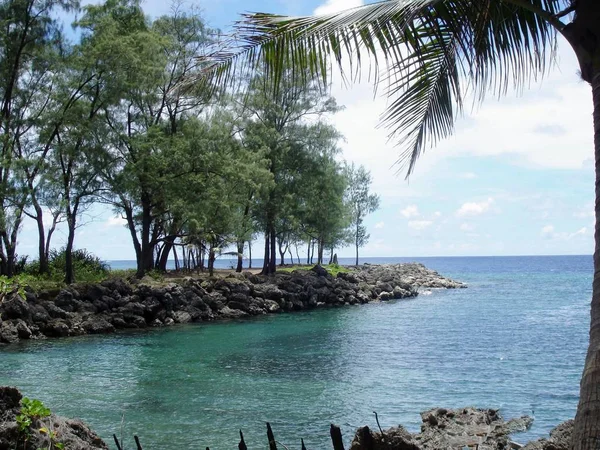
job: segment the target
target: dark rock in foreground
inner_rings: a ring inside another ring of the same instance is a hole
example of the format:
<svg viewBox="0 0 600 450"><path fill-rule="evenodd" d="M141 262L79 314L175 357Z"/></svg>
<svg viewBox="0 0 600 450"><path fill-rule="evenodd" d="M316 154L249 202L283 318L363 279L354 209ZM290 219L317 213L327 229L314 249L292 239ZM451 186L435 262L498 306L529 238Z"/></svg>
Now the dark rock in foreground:
<svg viewBox="0 0 600 450"><path fill-rule="evenodd" d="M573 421L565 422L552 431L550 440L542 439L528 444L524 447L512 441L510 435L529 428L534 420L526 416L506 422L502 419L497 410L468 408L454 409L437 408L421 413L423 422L420 433L412 434L401 426L390 428L382 433L374 432L367 427L359 428L349 450L446 450L462 449L466 447L482 450L503 450L523 448L529 450L569 450L572 430Z"/></svg>
<svg viewBox="0 0 600 450"><path fill-rule="evenodd" d="M95 284L74 285L57 292L28 292L24 300L16 294L0 303L0 343L12 343L20 340L108 333L121 329L133 329L168 326L179 323L202 322L224 319L235 319L280 312L297 311L323 307L350 305L415 297L419 288L461 288L463 284L446 278L420 264L398 264L394 265L364 265L348 273L340 273L334 278L319 266L313 270L282 273L267 277L250 273L230 275L224 278L201 279L189 278L179 283L158 283L149 278L133 284L117 279Z"/></svg>
<svg viewBox="0 0 600 450"><path fill-rule="evenodd" d="M67 419L53 414L44 418L33 418L31 424L26 431L20 431L16 418L20 414L22 394L15 388L9 387L0 387L0 450L33 450L45 448L59 448L61 444L65 450L84 450L97 449L108 450L107 445L91 430L82 421L75 419ZM40 429L48 430L42 433Z"/></svg>

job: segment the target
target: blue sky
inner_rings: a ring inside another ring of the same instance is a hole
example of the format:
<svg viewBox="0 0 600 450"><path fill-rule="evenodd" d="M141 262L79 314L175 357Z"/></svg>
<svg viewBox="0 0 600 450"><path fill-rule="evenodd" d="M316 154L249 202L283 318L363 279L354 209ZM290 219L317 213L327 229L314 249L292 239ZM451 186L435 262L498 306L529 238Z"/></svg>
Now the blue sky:
<svg viewBox="0 0 600 450"><path fill-rule="evenodd" d="M490 96L482 106L468 112L458 123L454 136L425 153L408 182L392 167L397 157L397 149L387 141L387 132L377 127L379 116L385 109L387 99L373 96L372 86L364 82L346 89L334 82L332 94L347 108L331 120L346 137L342 145L345 159L367 166L374 178L373 190L381 196L381 209L365 220L371 235L370 243L361 251L363 256L430 256L592 254L593 248L593 198L594 185L592 109L591 90L577 75L578 67L569 47L560 41L557 66L542 82L534 83L521 95L511 93L500 101ZM259 11L296 15L330 11L362 4L362 0L301 1L297 0L221 0L217 1L198 0L184 4L198 6L211 26L224 29L242 12ZM89 223L78 231L76 246L84 247L105 259L134 259L134 253L128 232L112 211L99 207L90 211L84 219ZM19 254L35 254L36 241L34 224L27 222L23 228ZM142 4L149 15L156 16L168 12L171 6L165 1L147 0ZM64 233L59 231L54 241L57 246L62 244ZM352 256L352 248L339 251L340 256Z"/></svg>

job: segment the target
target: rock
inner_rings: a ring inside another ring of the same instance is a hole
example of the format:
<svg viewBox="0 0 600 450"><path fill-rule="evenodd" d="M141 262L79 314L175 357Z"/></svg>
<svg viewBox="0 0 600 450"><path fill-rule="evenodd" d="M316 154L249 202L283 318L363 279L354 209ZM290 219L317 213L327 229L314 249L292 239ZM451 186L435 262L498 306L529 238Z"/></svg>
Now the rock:
<svg viewBox="0 0 600 450"><path fill-rule="evenodd" d="M69 336L70 332L70 328L68 324L62 319L54 319L43 326L42 330L46 336L53 337L62 337Z"/></svg>
<svg viewBox="0 0 600 450"><path fill-rule="evenodd" d="M227 318L232 319L243 317L247 315L248 314L244 312L239 310L232 309L227 306L224 306L219 312L219 313L223 318Z"/></svg>
<svg viewBox="0 0 600 450"><path fill-rule="evenodd" d="M33 334L31 330L24 321L20 320L17 320L16 327L17 333L19 338L22 339L30 339L32 335Z"/></svg>
<svg viewBox="0 0 600 450"><path fill-rule="evenodd" d="M318 264L311 269L310 270L318 276L321 277L326 277L330 276L328 271L320 265Z"/></svg>
<svg viewBox="0 0 600 450"><path fill-rule="evenodd" d="M187 312L183 311L173 312L173 320L177 323L183 324L188 323L192 321L192 316Z"/></svg>
<svg viewBox="0 0 600 450"><path fill-rule="evenodd" d="M5 343L13 343L19 341L19 335L16 326L12 323L5 320L0 323L0 342Z"/></svg>
<svg viewBox="0 0 600 450"><path fill-rule="evenodd" d="M105 319L101 317L91 317L83 322L80 326L89 334L95 334L110 333L115 331L115 327Z"/></svg>
<svg viewBox="0 0 600 450"><path fill-rule="evenodd" d="M0 315L3 319L3 320L20 319L27 321L31 320L31 312L26 301L21 298L18 294L14 294L0 304Z"/></svg>
<svg viewBox="0 0 600 450"><path fill-rule="evenodd" d="M52 414L49 417L34 419L28 431L29 435L24 446L23 434L19 431L16 421L16 416L20 413L22 396L16 388L8 387L0 387L0 435L0 449L5 450L18 448L24 450L32 450L49 447L49 439L47 434L40 430L44 428L51 429L56 435L54 442L64 445L64 449L75 450L91 450L95 449L108 450L108 446L89 428L80 420L68 419Z"/></svg>
<svg viewBox="0 0 600 450"><path fill-rule="evenodd" d="M407 430L400 426L385 430L384 434L372 432L368 427L359 428L350 446L350 450L419 450L414 438Z"/></svg>
<svg viewBox="0 0 600 450"><path fill-rule="evenodd" d="M574 421L570 420L559 425L550 432L550 439L542 439L535 441L529 443L521 448L524 450L570 450Z"/></svg>
<svg viewBox="0 0 600 450"><path fill-rule="evenodd" d="M0 342L9 343L24 339L69 336L84 334L109 333L119 329L169 325L194 321L208 321L217 318L235 318L287 311L296 311L327 306L339 306L412 297L417 296L417 286L435 286L455 287L461 284L447 279L419 264L398 264L394 265L365 265L349 273L341 272L334 279L320 264L311 269L265 276L248 273L202 280L189 278L180 284L166 284L152 280L145 282L129 282L117 279L108 280L99 284L81 284L60 290L47 290L37 294L30 290L26 292L27 302L15 295L0 305Z"/></svg>

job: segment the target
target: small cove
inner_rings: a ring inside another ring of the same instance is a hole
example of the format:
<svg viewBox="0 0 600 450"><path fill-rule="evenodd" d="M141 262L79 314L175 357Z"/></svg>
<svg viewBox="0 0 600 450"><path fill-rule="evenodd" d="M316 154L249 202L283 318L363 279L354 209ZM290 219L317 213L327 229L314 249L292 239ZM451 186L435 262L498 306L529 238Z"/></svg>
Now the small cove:
<svg viewBox="0 0 600 450"><path fill-rule="evenodd" d="M501 408L505 417L534 413L536 421L528 434L517 436L517 441L543 436L556 424L574 415L589 325L589 301L591 294L591 257L471 258L430 258L418 260L443 274L469 283L467 290L439 291L410 300L272 316L246 321L182 326L176 328L20 344L0 349L0 384L17 385L27 396L39 398L61 415L82 417L106 439L114 432L120 433L122 414L125 437L137 432L146 448L231 448L237 441L237 429L243 429L250 447L258 448L265 443L264 422L271 421L278 440L296 447L303 436L309 448L326 448L329 422L340 424L348 440L358 425L375 425L373 410L378 412L383 427L401 423L415 431L420 424L419 411L436 406L458 407L470 405Z"/></svg>

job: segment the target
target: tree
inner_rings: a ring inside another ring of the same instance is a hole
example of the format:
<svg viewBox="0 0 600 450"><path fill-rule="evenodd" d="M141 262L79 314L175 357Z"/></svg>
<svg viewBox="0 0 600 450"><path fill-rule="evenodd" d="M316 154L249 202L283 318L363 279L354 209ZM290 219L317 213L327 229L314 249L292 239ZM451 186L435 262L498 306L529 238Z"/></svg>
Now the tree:
<svg viewBox="0 0 600 450"><path fill-rule="evenodd" d="M274 182L265 190L260 198L258 209L260 213L257 218L265 233L265 256L263 266L263 274L273 274L276 269L277 236L282 236L282 230L277 229L285 218L281 213L286 205L285 198L289 195L298 171L294 169L299 148L304 148L308 119L316 120L327 114L336 112L339 108L331 97L325 95L316 83L307 83L297 74L290 71L282 74L282 89L274 90L271 82L259 74L250 79L248 96L245 103L245 108L249 116L243 139L245 147L256 153L264 155Z"/></svg>
<svg viewBox="0 0 600 450"><path fill-rule="evenodd" d="M327 84L330 65L337 65L352 80L361 75L355 66L370 60L379 82L384 81L391 101L383 119L401 145L401 162L410 174L424 149L453 133L455 120L467 95L472 94L481 101L488 90L503 95L511 84L518 89L526 87L530 79L545 74L549 68L559 34L569 43L578 58L582 79L591 85L594 111L596 178L596 213L593 292L591 306L590 341L580 388L580 398L575 421L573 448L577 450L597 450L600 446L600 3L596 0L387 0L324 16L291 18L261 13L247 15L238 25L237 41L231 42L237 49L213 55L206 62L207 70L204 76L219 85L229 84L242 67L259 69L269 78L280 81L282 72L291 66L301 73L307 68L313 78Z"/></svg>
<svg viewBox="0 0 600 450"><path fill-rule="evenodd" d="M369 193L369 189L371 184L371 174L362 166L356 168L354 163L347 167L348 185L346 193L348 202L351 209L351 222L353 238L356 251L356 259L355 263L358 267L359 261L359 247L366 245L370 236L367 232L363 222L365 216L375 211L379 208L379 195Z"/></svg>
<svg viewBox="0 0 600 450"><path fill-rule="evenodd" d="M68 11L76 7L77 2L73 0L14 0L0 4L0 21L2 29L0 40L0 274L12 276L16 257L17 238L26 208L30 202L30 195L35 191L45 159L56 136L56 125L61 122L61 113L53 118L49 133L40 136L39 131L44 113L52 95L53 80L62 62L63 38L58 21L54 18L57 9ZM42 228L40 236L45 236Z"/></svg>

